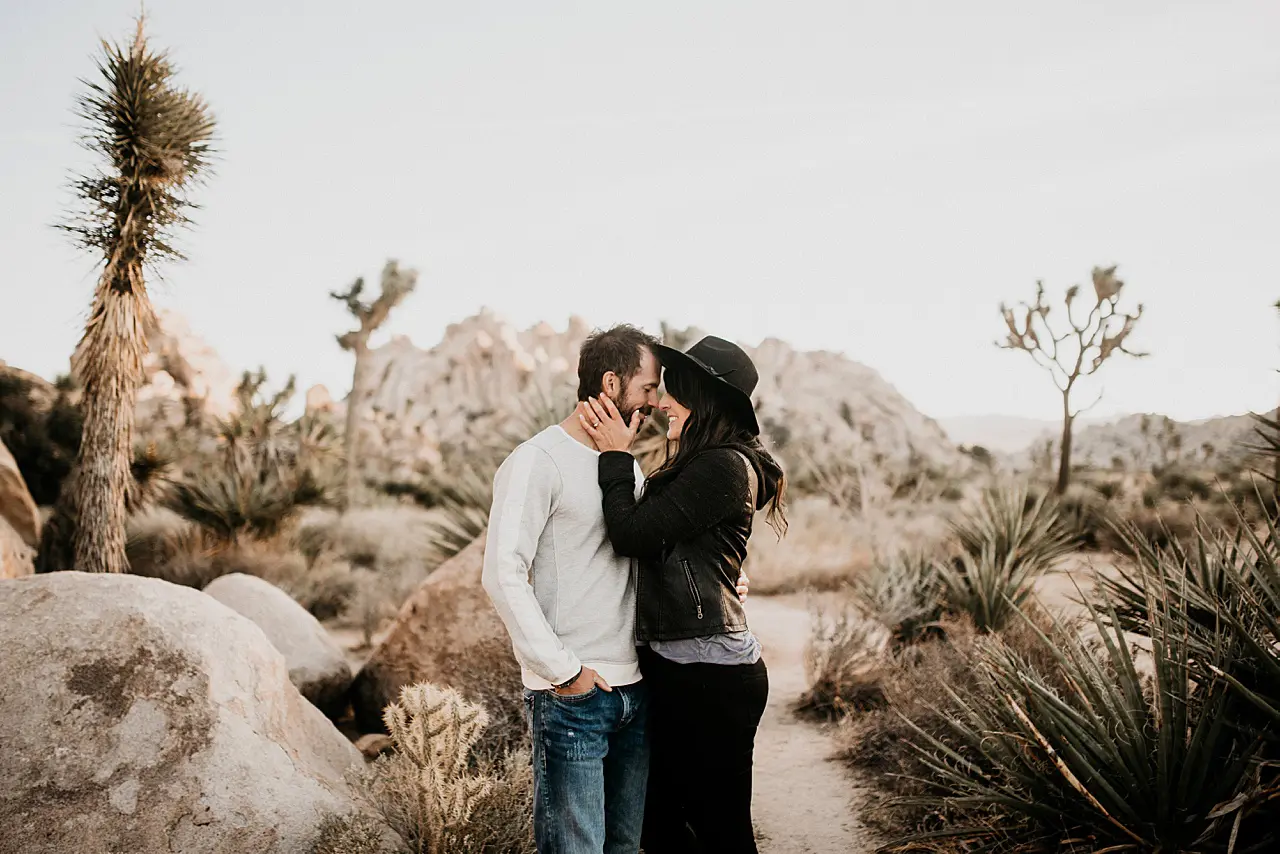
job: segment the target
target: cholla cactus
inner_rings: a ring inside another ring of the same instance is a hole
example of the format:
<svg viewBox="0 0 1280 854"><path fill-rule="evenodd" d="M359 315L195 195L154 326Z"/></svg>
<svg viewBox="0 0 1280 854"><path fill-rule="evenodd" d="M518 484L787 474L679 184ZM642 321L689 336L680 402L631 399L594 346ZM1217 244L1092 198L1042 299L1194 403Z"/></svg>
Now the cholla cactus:
<svg viewBox="0 0 1280 854"><path fill-rule="evenodd" d="M466 701L457 691L424 683L403 687L399 702L388 705L383 716L397 751L376 761L373 774L383 795L398 795L393 815L386 816L414 851L424 854L445 854L445 840L469 820L475 807L492 789L492 779L469 768L471 750L490 720L483 707ZM388 797L379 798L386 805Z"/></svg>

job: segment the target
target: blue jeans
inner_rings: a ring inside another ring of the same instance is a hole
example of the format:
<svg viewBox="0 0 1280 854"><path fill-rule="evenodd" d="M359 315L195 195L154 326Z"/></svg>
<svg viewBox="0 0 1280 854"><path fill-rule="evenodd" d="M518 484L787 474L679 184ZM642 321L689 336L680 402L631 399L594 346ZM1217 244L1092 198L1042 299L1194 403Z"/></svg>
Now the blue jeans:
<svg viewBox="0 0 1280 854"><path fill-rule="evenodd" d="M646 731L648 712L647 687L642 683L614 687L610 693L595 687L586 694L565 698L548 691L525 691L526 704L530 713L534 771L534 828L538 854L638 854L649 766L649 751Z"/></svg>

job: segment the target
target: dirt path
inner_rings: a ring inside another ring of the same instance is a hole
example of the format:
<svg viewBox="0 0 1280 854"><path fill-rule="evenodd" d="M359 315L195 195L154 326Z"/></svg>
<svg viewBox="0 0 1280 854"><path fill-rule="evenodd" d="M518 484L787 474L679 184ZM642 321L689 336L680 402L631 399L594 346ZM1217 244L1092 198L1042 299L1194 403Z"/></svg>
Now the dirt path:
<svg viewBox="0 0 1280 854"><path fill-rule="evenodd" d="M797 597L754 597L747 604L750 626L763 643L770 679L770 699L756 740L753 811L762 854L872 854L877 844L875 837L858 819L863 792L843 765L829 760L834 746L829 736L817 725L798 719L789 707L805 687L803 652L810 628L810 617L803 600Z"/></svg>

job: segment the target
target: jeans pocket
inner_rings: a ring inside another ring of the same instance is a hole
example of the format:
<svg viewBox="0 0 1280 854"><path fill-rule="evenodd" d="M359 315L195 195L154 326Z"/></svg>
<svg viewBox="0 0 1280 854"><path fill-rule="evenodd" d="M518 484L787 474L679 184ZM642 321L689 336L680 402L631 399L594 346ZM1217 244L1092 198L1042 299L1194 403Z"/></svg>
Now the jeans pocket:
<svg viewBox="0 0 1280 854"><path fill-rule="evenodd" d="M570 704L584 702L597 695L599 691L599 685L593 685L588 691L581 694L571 695L563 695L551 690L547 691L548 696L552 697L556 701Z"/></svg>

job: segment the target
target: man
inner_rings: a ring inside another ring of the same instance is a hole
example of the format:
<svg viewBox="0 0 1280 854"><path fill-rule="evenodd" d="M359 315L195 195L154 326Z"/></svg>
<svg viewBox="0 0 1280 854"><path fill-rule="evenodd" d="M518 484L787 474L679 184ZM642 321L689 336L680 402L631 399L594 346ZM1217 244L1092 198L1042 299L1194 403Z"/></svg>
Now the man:
<svg viewBox="0 0 1280 854"><path fill-rule="evenodd" d="M598 481L598 453L578 419L596 417L584 401L603 392L629 422L635 412L646 414L657 404L661 369L653 351L656 339L631 326L621 325L588 337L579 356L579 405L568 418L525 442L508 457L496 473L482 581L507 629L521 667L532 730L535 778L534 825L539 854L636 854L639 848L648 768L647 707L634 641L635 593L630 560L616 556L607 536ZM637 491L644 478L636 465Z"/></svg>

